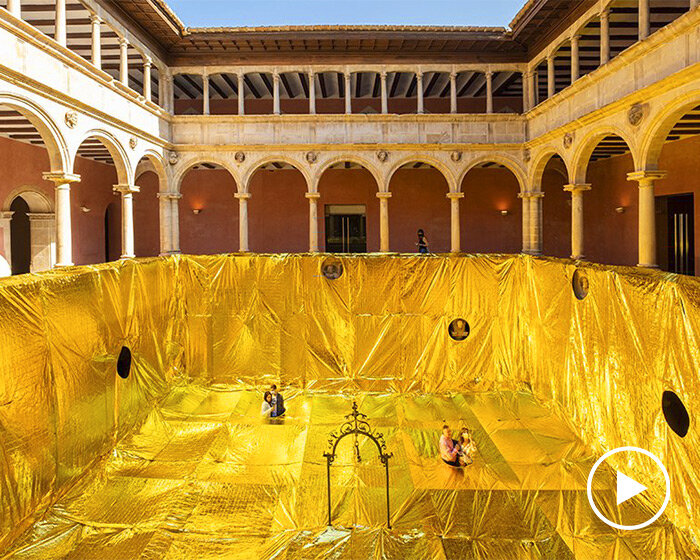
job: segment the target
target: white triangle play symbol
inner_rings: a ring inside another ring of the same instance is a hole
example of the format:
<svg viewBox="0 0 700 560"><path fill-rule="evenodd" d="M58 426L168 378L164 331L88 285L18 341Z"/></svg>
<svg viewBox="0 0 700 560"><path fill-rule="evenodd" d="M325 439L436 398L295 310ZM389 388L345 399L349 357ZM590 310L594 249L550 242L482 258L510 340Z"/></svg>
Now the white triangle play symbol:
<svg viewBox="0 0 700 560"><path fill-rule="evenodd" d="M632 479L619 471L617 471L617 506L647 489L645 486Z"/></svg>

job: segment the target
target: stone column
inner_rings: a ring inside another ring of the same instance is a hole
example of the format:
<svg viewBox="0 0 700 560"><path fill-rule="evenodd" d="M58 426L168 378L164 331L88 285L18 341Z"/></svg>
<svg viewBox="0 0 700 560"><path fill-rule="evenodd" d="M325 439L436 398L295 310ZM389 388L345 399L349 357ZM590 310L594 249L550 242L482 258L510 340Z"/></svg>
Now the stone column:
<svg viewBox="0 0 700 560"><path fill-rule="evenodd" d="M534 108L537 104L537 94L538 84L536 78L537 74L535 71L531 71L528 76L528 97L529 101L528 105L530 109Z"/></svg>
<svg viewBox="0 0 700 560"><path fill-rule="evenodd" d="M347 72L344 74L345 94L345 114L352 114L352 104L351 77L351 73Z"/></svg>
<svg viewBox="0 0 700 560"><path fill-rule="evenodd" d="M529 221L530 243L530 253L534 255L540 255L542 252L542 198L544 197L544 193L540 191L527 193L529 196Z"/></svg>
<svg viewBox="0 0 700 560"><path fill-rule="evenodd" d="M165 87L167 93L163 103L165 110L173 114L175 113L175 105L174 82L174 78L172 74L168 72L165 77L166 86Z"/></svg>
<svg viewBox="0 0 700 560"><path fill-rule="evenodd" d="M571 193L571 213L571 259L584 259L584 234L583 211L583 193L591 189L590 184L569 184L564 186L564 190Z"/></svg>
<svg viewBox="0 0 700 560"><path fill-rule="evenodd" d="M273 112L275 115L279 115L281 111L280 108L280 77L278 73L274 71L273 76Z"/></svg>
<svg viewBox="0 0 700 560"><path fill-rule="evenodd" d="M238 115L245 115L245 75L240 72L237 76L237 81L238 85L237 89L238 101Z"/></svg>
<svg viewBox="0 0 700 560"><path fill-rule="evenodd" d="M2 230L2 236L4 247L4 257L11 268L12 264L11 245L11 220L14 212L10 211L0 211L0 227ZM0 270L0 278L4 272Z"/></svg>
<svg viewBox="0 0 700 560"><path fill-rule="evenodd" d="M392 194L391 192L378 192L376 195L380 203L380 252L390 252L389 222L388 205L388 201Z"/></svg>
<svg viewBox="0 0 700 560"><path fill-rule="evenodd" d="M152 78L151 74L153 65L152 60L149 56L144 56L143 77L143 94L147 102L152 102Z"/></svg>
<svg viewBox="0 0 700 560"><path fill-rule="evenodd" d="M579 66L579 36L571 36L571 83L575 82L579 77L580 73Z"/></svg>
<svg viewBox="0 0 700 560"><path fill-rule="evenodd" d="M383 70L380 75L381 93L381 110L382 114L388 114L388 103L387 80L387 73Z"/></svg>
<svg viewBox="0 0 700 560"><path fill-rule="evenodd" d="M179 216L179 201L182 197L182 195L178 193L169 194L170 201L171 235L170 248L172 253L180 253L180 239Z"/></svg>
<svg viewBox="0 0 700 560"><path fill-rule="evenodd" d="M417 104L417 113L420 114L424 113L424 101L423 80L423 76L422 72L416 72L416 82Z"/></svg>
<svg viewBox="0 0 700 560"><path fill-rule="evenodd" d="M8 0L7 9L14 17L21 18L21 0Z"/></svg>
<svg viewBox="0 0 700 560"><path fill-rule="evenodd" d="M171 193L158 193L157 196L159 200L160 250L160 255L166 255L172 252L172 224Z"/></svg>
<svg viewBox="0 0 700 560"><path fill-rule="evenodd" d="M120 81L123 85L128 86L129 84L128 51L129 44L127 39L123 37L119 37L120 55Z"/></svg>
<svg viewBox="0 0 700 560"><path fill-rule="evenodd" d="M72 239L71 216L70 184L80 180L80 176L72 174L51 172L43 174L44 180L53 182L55 186L56 228L56 266L72 266Z"/></svg>
<svg viewBox="0 0 700 560"><path fill-rule="evenodd" d="M315 75L313 71L310 71L308 75L309 83L309 114L316 114L316 110L315 87Z"/></svg>
<svg viewBox="0 0 700 560"><path fill-rule="evenodd" d="M656 239L655 196L654 182L665 178L666 171L653 171L640 171L628 173L627 180L638 182L639 188L638 217L638 266L657 268Z"/></svg>
<svg viewBox="0 0 700 560"><path fill-rule="evenodd" d="M639 24L638 29L639 33L638 37L640 41L645 39L649 36L650 28L649 0L638 0L639 2L638 6L639 16Z"/></svg>
<svg viewBox="0 0 700 560"><path fill-rule="evenodd" d="M92 63L96 68L101 69L101 25L102 21L96 14L92 14L90 18L91 20L92 40L91 59Z"/></svg>
<svg viewBox="0 0 700 560"><path fill-rule="evenodd" d="M249 252L248 234L248 219L247 202L251 197L251 193L234 193L239 202L239 252Z"/></svg>
<svg viewBox="0 0 700 560"><path fill-rule="evenodd" d="M488 70L485 74L486 82L486 113L493 113L493 72Z"/></svg>
<svg viewBox="0 0 700 560"><path fill-rule="evenodd" d="M555 95L555 77L554 54L547 56L547 73L548 95L548 99Z"/></svg>
<svg viewBox="0 0 700 560"><path fill-rule="evenodd" d="M457 113L457 88L456 84L457 74L456 72L450 72L450 112L453 114Z"/></svg>
<svg viewBox="0 0 700 560"><path fill-rule="evenodd" d="M319 248L318 237L318 200L320 197L320 193L316 192L306 192L305 195L309 202L309 252L318 252Z"/></svg>
<svg viewBox="0 0 700 560"><path fill-rule="evenodd" d="M122 230L121 234L122 248L121 259L135 258L134 239L133 199L133 194L140 191L139 187L131 185L115 185L113 191L121 195L121 220Z"/></svg>
<svg viewBox="0 0 700 560"><path fill-rule="evenodd" d="M55 259L55 213L29 213L31 249L31 272L39 272L49 270L54 267Z"/></svg>
<svg viewBox="0 0 700 560"><path fill-rule="evenodd" d="M533 72L533 80L534 86L532 91L533 93L533 107L540 103L539 80L539 73L536 69Z"/></svg>
<svg viewBox="0 0 700 560"><path fill-rule="evenodd" d="M66 14L66 0L56 0L55 11L55 40L62 46L67 46Z"/></svg>
<svg viewBox="0 0 700 560"><path fill-rule="evenodd" d="M460 199L464 197L464 192L451 192L446 195L450 201L451 207L451 252L457 253L461 251L460 213Z"/></svg>
<svg viewBox="0 0 700 560"><path fill-rule="evenodd" d="M522 202L522 248L521 252L527 254L531 253L530 240L530 212L529 193L518 193L518 198L520 198Z"/></svg>
<svg viewBox="0 0 700 560"><path fill-rule="evenodd" d="M529 74L526 72L521 73L522 87L522 95L523 113L527 112L531 108L529 105Z"/></svg>
<svg viewBox="0 0 700 560"><path fill-rule="evenodd" d="M210 90L209 75L205 73L202 77L203 87L203 115L210 115Z"/></svg>
<svg viewBox="0 0 700 560"><path fill-rule="evenodd" d="M609 10L605 9L600 14L600 66L608 62L610 57L610 42L609 19Z"/></svg>

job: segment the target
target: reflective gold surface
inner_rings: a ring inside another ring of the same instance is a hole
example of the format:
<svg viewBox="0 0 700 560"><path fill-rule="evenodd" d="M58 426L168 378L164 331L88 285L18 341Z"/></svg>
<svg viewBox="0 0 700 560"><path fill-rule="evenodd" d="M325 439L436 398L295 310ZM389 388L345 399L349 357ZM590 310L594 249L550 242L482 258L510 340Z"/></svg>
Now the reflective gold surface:
<svg viewBox="0 0 700 560"><path fill-rule="evenodd" d="M258 256L176 257L66 270L0 282L0 533L3 557L92 559L291 558L559 559L698 558L699 448L693 409L700 394L700 283L694 278L586 265L590 294L580 302L571 291L572 263L527 257L341 257L345 274L332 282L320 275L322 256ZM661 519L646 529L630 532L613 530L593 516L585 495L586 476L596 458L619 445L637 445L658 454L670 472L673 498ZM351 438L344 439L332 470L333 528L326 528L326 437L348 414L353 398L386 439L390 453L391 530L386 529L384 471L371 441L361 441L362 463L354 459ZM474 465L458 472L439 461L437 443L442 422L473 428L478 451ZM689 409L692 427L684 439L669 431L661 414L661 392L675 390ZM289 412L283 423L270 423L260 419L261 392L273 381L282 387ZM132 348L135 366L127 381L115 376L115 361L122 344ZM446 327L458 316L470 322L470 336L460 343L449 338Z"/></svg>

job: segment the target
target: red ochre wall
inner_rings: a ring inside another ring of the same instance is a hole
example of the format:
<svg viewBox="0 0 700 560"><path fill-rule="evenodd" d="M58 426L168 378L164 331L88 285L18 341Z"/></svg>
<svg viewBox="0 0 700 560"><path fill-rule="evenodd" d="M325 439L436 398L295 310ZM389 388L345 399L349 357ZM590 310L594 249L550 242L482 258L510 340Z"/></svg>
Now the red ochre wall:
<svg viewBox="0 0 700 560"><path fill-rule="evenodd" d="M590 163L587 180L593 188L584 194L585 254L593 262L633 265L637 263L637 186L625 178L633 166L629 154ZM518 252L521 247L521 203L515 178L506 169L477 169L470 171L461 187L466 196L460 203L462 250L472 252ZM181 249L187 253L237 252L238 248L238 206L235 182L225 170L194 170L184 178L180 205ZM300 174L291 169L260 173L253 180L249 205L250 245L255 252L307 251L308 247L308 202L304 195L306 187ZM448 189L440 173L432 169L399 170L391 181L389 205L391 250L415 252L416 229L425 228L433 252L450 251L450 204L445 195ZM119 217L120 199L111 192L117 181L114 167L78 157L75 170L83 179L71 189L74 254L76 265L104 261L104 214L109 202L115 203ZM325 248L325 204L365 204L367 211L368 252L379 250L379 204L376 184L368 172L360 169L327 170L320 182L319 217L319 247ZM696 274L700 273L700 174L695 163L700 147L700 136L666 144L658 168L668 171L668 177L656 183L658 195L695 193ZM53 185L42 179L42 173L50 169L45 149L0 137L0 167L3 171L0 187L0 202L7 204L10 193L23 186L38 189L53 201ZM543 178L543 254L566 257L570 252L570 195L562 190L564 179L554 170L546 169ZM136 256L156 255L159 249L158 178L150 171L136 181L143 191L134 196ZM120 248L119 223L112 244ZM621 215L614 211L620 205L626 209ZM192 213L194 207L203 209L199 216ZM508 216L500 216L501 208L510 211ZM90 209L90 213L81 212L81 205Z"/></svg>
<svg viewBox="0 0 700 560"><path fill-rule="evenodd" d="M120 226L121 205L119 196L113 193L113 186L118 183L115 167L79 157L75 161L75 173L81 176L80 182L71 185L71 215L73 230L73 259L75 264L91 264L103 262L105 245L104 218L108 204L115 203L117 219L113 229L115 233L110 242L120 252L121 245ZM45 148L3 138L0 138L0 167L3 171L0 186L0 202L9 206L8 197L17 189L40 190L53 204L54 196L53 184L44 180L42 174L50 170L49 159ZM150 172L153 178L144 177L144 191L134 196L135 227L137 256L150 256L158 254L158 224L157 177ZM82 212L81 207L88 208L90 212Z"/></svg>

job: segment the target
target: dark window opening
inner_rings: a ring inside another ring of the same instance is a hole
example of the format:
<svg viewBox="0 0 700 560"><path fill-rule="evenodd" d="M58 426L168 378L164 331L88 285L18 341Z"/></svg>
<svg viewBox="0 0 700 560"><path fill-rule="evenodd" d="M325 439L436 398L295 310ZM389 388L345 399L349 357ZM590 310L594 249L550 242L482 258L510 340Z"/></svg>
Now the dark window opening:
<svg viewBox="0 0 700 560"><path fill-rule="evenodd" d="M127 379L130 373L132 362L132 356L131 352L129 348L123 345L119 354L117 361L117 372L120 377L124 379Z"/></svg>
<svg viewBox="0 0 700 560"><path fill-rule="evenodd" d="M685 437L689 429L690 420L689 415L684 405L679 397L673 391L664 391L662 397L662 410L666 421L671 430L681 437Z"/></svg>

